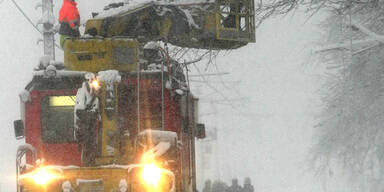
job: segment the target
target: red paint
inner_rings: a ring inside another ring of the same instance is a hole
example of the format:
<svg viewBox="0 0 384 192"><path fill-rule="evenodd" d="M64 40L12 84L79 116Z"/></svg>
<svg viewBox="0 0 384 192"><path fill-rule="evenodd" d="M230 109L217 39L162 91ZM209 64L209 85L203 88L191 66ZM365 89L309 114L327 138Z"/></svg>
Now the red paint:
<svg viewBox="0 0 384 192"><path fill-rule="evenodd" d="M36 148L37 152L37 159L45 158L46 164L63 165L74 165L81 166L81 154L78 149L78 145L75 143L51 144L42 142L41 131L41 101L43 97L48 96L76 95L77 90L34 90L30 92L31 101L26 103L25 106L26 118L25 116L26 127L25 131L26 143L30 144ZM181 128L180 101L172 96L170 90L165 89L164 93L165 117L164 115L165 123L165 129L168 131L172 131L177 132L180 138L182 132ZM161 92L161 88L159 83L152 83L160 80L156 79L142 79L141 90L157 90ZM127 78L122 81L122 84L133 86L137 86L137 78ZM149 102L154 101L154 103L151 103L151 107L156 107L153 105L161 105L161 102L156 102L155 101L161 101L161 99L148 97ZM27 160L28 164L32 164L30 155L28 155ZM140 120L145 120L142 116Z"/></svg>
<svg viewBox="0 0 384 192"><path fill-rule="evenodd" d="M30 144L36 148L37 154L38 159L44 158L46 164L59 165L77 165L77 166L81 165L81 154L78 150L78 145L75 143L49 144L42 141L41 132L41 101L43 97L48 96L71 95L75 95L77 90L43 90L45 91L33 90L30 94L31 101L26 103L25 106L26 115L25 120L26 123L25 132L26 143ZM27 157L27 163L32 164L31 159L30 153Z"/></svg>

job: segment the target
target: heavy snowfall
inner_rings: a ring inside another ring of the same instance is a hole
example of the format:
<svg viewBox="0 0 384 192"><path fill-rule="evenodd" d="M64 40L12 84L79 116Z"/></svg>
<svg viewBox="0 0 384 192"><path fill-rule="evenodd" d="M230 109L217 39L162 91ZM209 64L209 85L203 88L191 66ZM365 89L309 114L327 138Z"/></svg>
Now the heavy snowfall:
<svg viewBox="0 0 384 192"><path fill-rule="evenodd" d="M380 0L343 1L315 0L290 1L286 0L268 1L255 0L257 19L256 42L236 50L216 52L191 66L190 77L191 86L194 94L200 98L200 121L206 124L208 139L197 141L196 150L198 189L203 190L205 180L220 181L230 184L233 178L237 178L241 185L245 177L249 177L256 191L287 192L313 192L370 191L375 192L384 190L384 133L382 129L384 96L383 91L383 69L384 17L382 10L384 2ZM3 68L0 72L0 100L3 105L0 109L1 136L0 179L0 192L15 191L15 159L17 146L25 142L16 140L14 136L13 121L20 118L19 95L32 77L32 72L38 65L43 52L41 41L42 36L32 24L37 24L42 14L37 5L41 0L20 1L14 0L0 0L1 24L0 56ZM82 23L92 16L92 12L101 12L106 4L118 2L117 0L101 0L95 1L77 0ZM63 0L54 0L54 19L57 15ZM206 0L176 0L168 3L193 3ZM56 48L56 60L63 61L63 52ZM131 0L130 4L139 4L148 0ZM187 54L187 60L194 60L193 54ZM112 13L107 11L98 16L102 17ZM125 10L123 6L113 12Z"/></svg>

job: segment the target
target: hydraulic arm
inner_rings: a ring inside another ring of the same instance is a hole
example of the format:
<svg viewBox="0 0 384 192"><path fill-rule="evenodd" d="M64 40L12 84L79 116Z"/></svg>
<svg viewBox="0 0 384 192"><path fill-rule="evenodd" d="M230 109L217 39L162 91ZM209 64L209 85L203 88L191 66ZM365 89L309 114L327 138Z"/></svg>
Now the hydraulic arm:
<svg viewBox="0 0 384 192"><path fill-rule="evenodd" d="M254 9L254 0L218 0L214 1L207 1L203 3L186 4L164 3L153 2L140 4L133 6L129 4L120 4L120 7L110 8L104 12L99 14L87 22L86 27L86 33L93 36L112 37L122 36L134 38L146 42L159 40L169 42L180 47L214 49L234 49L244 46L249 42L255 42Z"/></svg>

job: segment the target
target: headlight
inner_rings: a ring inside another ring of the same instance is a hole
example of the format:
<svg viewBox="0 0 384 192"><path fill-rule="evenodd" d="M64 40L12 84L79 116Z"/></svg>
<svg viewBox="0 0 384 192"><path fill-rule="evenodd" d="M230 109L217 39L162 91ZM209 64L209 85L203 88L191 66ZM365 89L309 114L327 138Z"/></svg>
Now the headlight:
<svg viewBox="0 0 384 192"><path fill-rule="evenodd" d="M147 164L143 167L143 171L141 176L143 181L148 185L152 187L157 187L160 181L162 172L162 169L158 167L154 164L153 163L151 164Z"/></svg>
<svg viewBox="0 0 384 192"><path fill-rule="evenodd" d="M100 84L98 80L96 79L95 79L91 81L91 86L96 90L98 90L100 88Z"/></svg>
<svg viewBox="0 0 384 192"><path fill-rule="evenodd" d="M45 168L39 168L34 171L30 173L23 175L22 175L20 179L27 178L29 178L33 180L36 184L41 185L45 185L49 183L51 181L60 178L60 175L56 174L52 172L51 172Z"/></svg>
<svg viewBox="0 0 384 192"><path fill-rule="evenodd" d="M32 175L32 178L35 182L36 183L40 185L45 185L51 181L52 180L59 178L60 176L49 172L44 168L40 168L37 172Z"/></svg>

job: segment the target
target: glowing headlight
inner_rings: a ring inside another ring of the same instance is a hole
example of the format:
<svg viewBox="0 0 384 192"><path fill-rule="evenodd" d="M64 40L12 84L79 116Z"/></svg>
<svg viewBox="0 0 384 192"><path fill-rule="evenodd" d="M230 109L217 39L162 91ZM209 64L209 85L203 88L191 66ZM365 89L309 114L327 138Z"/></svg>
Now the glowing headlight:
<svg viewBox="0 0 384 192"><path fill-rule="evenodd" d="M92 80L91 84L94 89L98 90L100 86L99 81L95 79L96 80Z"/></svg>
<svg viewBox="0 0 384 192"><path fill-rule="evenodd" d="M157 187L161 178L161 174L162 172L161 168L158 167L154 164L148 164L144 166L143 169L142 175L141 175L144 182L148 185L152 186Z"/></svg>
<svg viewBox="0 0 384 192"><path fill-rule="evenodd" d="M52 173L50 173L44 168L40 168L37 172L33 173L30 177L34 180L35 183L41 185L45 185L52 180L55 179L59 178L59 176Z"/></svg>

